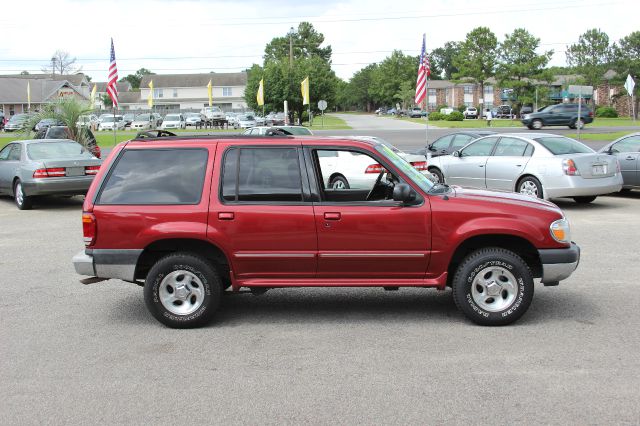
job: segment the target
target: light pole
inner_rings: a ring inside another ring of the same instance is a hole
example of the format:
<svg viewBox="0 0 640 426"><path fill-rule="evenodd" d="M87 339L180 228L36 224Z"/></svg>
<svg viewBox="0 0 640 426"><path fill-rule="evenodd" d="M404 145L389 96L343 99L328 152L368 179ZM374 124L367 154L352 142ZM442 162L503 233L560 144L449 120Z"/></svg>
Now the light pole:
<svg viewBox="0 0 640 426"><path fill-rule="evenodd" d="M292 40L295 28L291 27L289 33L289 57L290 61L289 68L289 91L290 95L293 95L292 83L293 75L292 77L293 61L293 45ZM292 124L292 120L290 118L292 115L291 111L288 111L288 113L285 117L287 122L289 122L285 124Z"/></svg>
<svg viewBox="0 0 640 426"><path fill-rule="evenodd" d="M52 76L55 76L56 57L54 55L51 59L52 63Z"/></svg>

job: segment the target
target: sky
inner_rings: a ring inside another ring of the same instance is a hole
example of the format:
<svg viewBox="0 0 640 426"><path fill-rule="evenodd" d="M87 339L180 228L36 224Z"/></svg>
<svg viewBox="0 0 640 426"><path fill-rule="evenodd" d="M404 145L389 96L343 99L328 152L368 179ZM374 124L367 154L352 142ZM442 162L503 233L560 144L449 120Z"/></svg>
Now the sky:
<svg viewBox="0 0 640 426"><path fill-rule="evenodd" d="M77 58L77 65L95 81L106 81L110 43L113 36L120 78L143 67L159 74L168 74L242 71L255 63L261 64L265 45L274 37L283 36L300 22L308 21L325 36L325 45L331 45L333 50L332 66L338 76L347 80L357 71L368 64L381 61L395 49L418 56L422 41L422 33L426 33L427 51L439 47L448 41L460 41L476 26L488 26L500 39L520 26L542 40L540 50L555 50L551 65L565 65L565 51L567 46L577 41L580 34L591 28L601 28L613 42L638 29L636 18L640 11L640 3L636 0L522 0L517 2L449 0L425 0L396 2L388 0L227 1L163 0L22 0L19 9L38 12L25 14L3 13L0 20L5 42L0 47L0 73L40 72L56 50L66 51Z"/></svg>

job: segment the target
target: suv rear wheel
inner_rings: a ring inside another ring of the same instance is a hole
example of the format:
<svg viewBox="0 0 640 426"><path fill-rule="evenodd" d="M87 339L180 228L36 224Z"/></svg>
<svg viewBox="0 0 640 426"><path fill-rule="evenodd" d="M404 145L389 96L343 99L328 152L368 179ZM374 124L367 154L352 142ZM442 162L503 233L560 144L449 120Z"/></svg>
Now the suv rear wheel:
<svg viewBox="0 0 640 426"><path fill-rule="evenodd" d="M529 268L522 258L513 252L502 248L485 248L473 252L467 256L457 269L452 283L454 300L458 308L464 313L467 318L480 325L507 325L517 320L526 312L532 301L534 289L533 277Z"/></svg>
<svg viewBox="0 0 640 426"><path fill-rule="evenodd" d="M167 326L174 328L190 328L200 326L209 322L219 307L222 296L222 284L216 270L207 260L190 253L175 253L162 258L155 263L147 275L144 287L144 297L147 308L156 319Z"/></svg>

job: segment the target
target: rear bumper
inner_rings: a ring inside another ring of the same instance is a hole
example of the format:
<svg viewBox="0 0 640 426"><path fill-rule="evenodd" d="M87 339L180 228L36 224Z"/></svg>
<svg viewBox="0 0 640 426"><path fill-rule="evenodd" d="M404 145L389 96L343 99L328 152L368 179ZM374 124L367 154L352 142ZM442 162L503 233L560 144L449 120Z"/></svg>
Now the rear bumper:
<svg viewBox="0 0 640 426"><path fill-rule="evenodd" d="M47 178L43 179L35 179L31 181L22 182L24 191L27 196L50 195L85 195L87 192L95 176L81 176L79 177Z"/></svg>
<svg viewBox="0 0 640 426"><path fill-rule="evenodd" d="M621 174L617 174L613 176L605 178L599 178L585 179L579 176L565 176L561 182L547 182L546 186L543 190L545 198L556 198L582 196L594 196L607 194L620 191L623 185L623 180Z"/></svg>
<svg viewBox="0 0 640 426"><path fill-rule="evenodd" d="M76 271L79 275L92 276L103 278L111 278L120 279L126 281L134 281L137 262L142 250L124 250L86 249L76 254L72 259Z"/></svg>
<svg viewBox="0 0 640 426"><path fill-rule="evenodd" d="M539 255L542 265L542 275L541 282L547 284L553 284L558 282L567 278L576 270L580 260L580 250L579 246L572 242L570 247L562 249L542 249L538 250Z"/></svg>

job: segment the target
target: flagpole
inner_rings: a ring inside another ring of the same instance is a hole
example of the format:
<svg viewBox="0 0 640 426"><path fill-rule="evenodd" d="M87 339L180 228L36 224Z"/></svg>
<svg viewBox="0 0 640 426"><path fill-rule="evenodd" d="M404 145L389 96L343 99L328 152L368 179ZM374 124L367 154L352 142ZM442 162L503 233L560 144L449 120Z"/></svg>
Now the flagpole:
<svg viewBox="0 0 640 426"><path fill-rule="evenodd" d="M428 129L429 131L428 119L429 113L428 108L429 102L428 98L429 94L428 89L429 76L427 75L426 79L425 90L426 93L425 98L425 109L426 113L425 122L425 130L426 146L430 145L429 144L429 134Z"/></svg>
<svg viewBox="0 0 640 426"><path fill-rule="evenodd" d="M117 105L115 104L113 104L113 129L114 143L114 147L117 143L116 130L116 111Z"/></svg>

